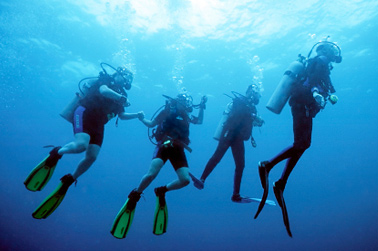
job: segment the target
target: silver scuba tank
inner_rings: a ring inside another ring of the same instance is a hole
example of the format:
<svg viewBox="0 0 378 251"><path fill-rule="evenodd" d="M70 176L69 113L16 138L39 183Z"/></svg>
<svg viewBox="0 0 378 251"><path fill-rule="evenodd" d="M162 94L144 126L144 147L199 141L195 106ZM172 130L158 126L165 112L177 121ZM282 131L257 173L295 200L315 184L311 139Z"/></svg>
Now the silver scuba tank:
<svg viewBox="0 0 378 251"><path fill-rule="evenodd" d="M232 102L231 102L227 104L226 108L223 113L223 115L217 127L213 137L214 139L219 141L220 140L223 135L224 137L225 131L224 126L228 118L232 108Z"/></svg>

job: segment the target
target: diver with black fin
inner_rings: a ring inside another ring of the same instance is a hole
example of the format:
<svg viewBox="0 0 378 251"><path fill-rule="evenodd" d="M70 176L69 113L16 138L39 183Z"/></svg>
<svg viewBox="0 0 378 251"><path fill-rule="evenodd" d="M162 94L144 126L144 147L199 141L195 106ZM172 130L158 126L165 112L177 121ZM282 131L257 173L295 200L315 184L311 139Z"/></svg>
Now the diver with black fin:
<svg viewBox="0 0 378 251"><path fill-rule="evenodd" d="M86 172L95 161L100 151L103 141L105 124L117 115L120 120L139 119L144 118L144 112L132 113L126 113L124 108L130 105L127 98L126 90L130 89L133 78L133 74L127 69L123 67L118 67L117 69L106 63L101 63L102 70L98 77L85 78L79 81L79 87L80 93L77 93L75 97L62 112L60 115L67 120L73 125L75 140L61 147L54 147L46 158L33 169L24 182L26 188L32 191L39 191L43 189L52 176L59 159L65 154L76 154L85 152L84 159L81 160L73 174L68 174L61 178L61 182L52 194L49 195L33 213L33 217L39 219L44 219L52 213L59 205L63 199L69 187L85 172ZM108 74L103 66L107 66L114 70L113 74Z"/></svg>
<svg viewBox="0 0 378 251"><path fill-rule="evenodd" d="M193 175L191 175L194 186L200 190L204 188L204 183L208 177L221 160L229 148L231 148L235 164L234 182L233 193L231 197L231 201L238 203L249 203L257 200L253 198L240 196L240 190L242 177L245 165L245 150L244 141L250 139L252 147L257 147L256 143L252 135L252 131L253 127L261 127L264 123L263 119L257 115L257 111L256 106L259 102L260 96L261 98L259 87L255 84L250 84L247 89L245 95L240 94L236 92L232 92L235 96L232 101L228 104L226 109L215 133L214 138L219 141L216 149L214 153L207 163L199 180Z"/></svg>
<svg viewBox="0 0 378 251"><path fill-rule="evenodd" d="M169 160L173 167L177 175L177 179L163 186L154 189L157 200L154 219L153 233L157 235L165 234L167 228L168 216L167 205L165 199L165 194L170 191L180 189L186 186L190 183L189 170L187 159L184 150L192 151L188 146L190 142L189 137L189 128L190 124L202 124L204 115L204 111L207 100L206 96L203 96L199 105L193 105L193 100L191 96L186 93L180 93L175 99L164 95L167 99L166 104L160 108L150 120L144 118L140 118L141 122L149 128L154 128L153 135L149 138L156 146L148 172L142 178L137 188L132 191L130 195L134 194L137 199L131 202L137 203L140 197L143 192L157 176L164 165ZM128 200L115 218L111 232L114 237L119 238L125 238L126 236L124 229L129 229L133 218L128 215L134 214L135 206L132 211L122 210L128 207L130 196ZM199 109L198 117L191 115L194 107ZM153 142L152 138L157 141Z"/></svg>
<svg viewBox="0 0 378 251"><path fill-rule="evenodd" d="M294 143L269 161L260 161L258 165L258 169L262 186L264 190L263 197L255 216L255 220L265 205L263 200L267 198L268 190L269 173L273 167L283 160L288 159L280 179L273 183L273 190L278 203L281 208L284 222L288 235L292 238L287 210L283 194L290 174L305 151L310 147L311 143L313 120L317 113L325 108L327 101L334 105L339 100L335 94L335 90L330 78L330 72L333 68L332 63L341 63L342 60L340 47L335 43L325 40L317 43L313 46L308 55L307 59L300 55L300 59L290 65L269 101L267 105L267 109L279 114L289 98L293 120ZM310 59L312 51L316 48L317 55Z"/></svg>

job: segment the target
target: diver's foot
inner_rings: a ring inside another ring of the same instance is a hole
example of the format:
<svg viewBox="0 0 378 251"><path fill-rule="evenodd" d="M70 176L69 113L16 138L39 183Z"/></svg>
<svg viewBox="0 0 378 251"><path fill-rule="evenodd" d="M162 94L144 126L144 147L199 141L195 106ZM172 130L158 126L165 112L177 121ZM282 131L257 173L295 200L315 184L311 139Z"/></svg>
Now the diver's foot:
<svg viewBox="0 0 378 251"><path fill-rule="evenodd" d="M137 192L137 190L135 189L133 189L128 196L129 199L127 205L127 209L131 210L135 209L137 203L141 197L141 193Z"/></svg>
<svg viewBox="0 0 378 251"><path fill-rule="evenodd" d="M168 191L167 186L160 186L162 187L158 187L154 189L154 191L156 195L158 198L159 203L160 207L164 206L165 204L166 206L165 195L167 191Z"/></svg>
<svg viewBox="0 0 378 251"><path fill-rule="evenodd" d="M234 194L231 198L232 201L236 203L250 203L254 201L252 198L248 197L240 196L240 194Z"/></svg>
<svg viewBox="0 0 378 251"><path fill-rule="evenodd" d="M62 158L62 154L61 156L58 152L60 148L61 150L61 147L60 146L56 146L58 147L54 147L49 153L49 157L46 160L46 166L52 167L57 165L58 160Z"/></svg>
<svg viewBox="0 0 378 251"><path fill-rule="evenodd" d="M158 187L154 189L154 191L157 197L165 197L165 194L168 190L166 186L160 186L162 187Z"/></svg>
<svg viewBox="0 0 378 251"><path fill-rule="evenodd" d="M268 161L260 161L258 164L259 177L260 177L261 184L264 190L268 188L269 184L269 172L271 168L270 166L270 162Z"/></svg>
<svg viewBox="0 0 378 251"><path fill-rule="evenodd" d="M194 175L190 175L192 179L193 183L193 184L197 189L202 190L204 188L204 184L205 180L196 178Z"/></svg>
<svg viewBox="0 0 378 251"><path fill-rule="evenodd" d="M67 174L65 175L60 179L63 184L61 188L60 189L59 194L65 194L70 186L76 181L71 174Z"/></svg>
<svg viewBox="0 0 378 251"><path fill-rule="evenodd" d="M284 199L283 194L285 188L285 184L284 183L281 179L273 183L273 188L276 199L280 207L282 208L284 203Z"/></svg>

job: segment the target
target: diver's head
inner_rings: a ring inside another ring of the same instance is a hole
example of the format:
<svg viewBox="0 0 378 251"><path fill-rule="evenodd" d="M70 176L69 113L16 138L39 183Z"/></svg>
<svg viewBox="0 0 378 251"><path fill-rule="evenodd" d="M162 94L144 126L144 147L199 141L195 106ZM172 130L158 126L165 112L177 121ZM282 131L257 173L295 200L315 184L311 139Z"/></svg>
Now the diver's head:
<svg viewBox="0 0 378 251"><path fill-rule="evenodd" d="M189 95L184 93L182 94L178 94L176 98L177 103L177 107L178 109L182 109L186 111L187 112L192 112L193 110L193 98Z"/></svg>
<svg viewBox="0 0 378 251"><path fill-rule="evenodd" d="M328 58L330 62L341 63L342 60L340 47L334 43L327 41L323 41L316 44L318 45L316 48L316 52L318 56L324 56Z"/></svg>
<svg viewBox="0 0 378 251"><path fill-rule="evenodd" d="M113 77L116 83L122 85L122 87L126 89L126 90L130 90L132 81L133 81L133 73L126 68L124 67L118 67L116 71L113 75Z"/></svg>
<svg viewBox="0 0 378 251"><path fill-rule="evenodd" d="M252 85L249 85L246 91L246 97L251 100L251 102L255 105L257 105L261 96L260 92L260 88L255 84L250 84Z"/></svg>

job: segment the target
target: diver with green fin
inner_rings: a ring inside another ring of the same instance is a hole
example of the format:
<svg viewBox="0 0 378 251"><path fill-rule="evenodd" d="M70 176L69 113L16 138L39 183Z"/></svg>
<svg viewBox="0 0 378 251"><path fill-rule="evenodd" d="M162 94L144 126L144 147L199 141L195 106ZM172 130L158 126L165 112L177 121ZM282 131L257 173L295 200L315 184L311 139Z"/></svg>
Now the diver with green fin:
<svg viewBox="0 0 378 251"><path fill-rule="evenodd" d="M264 206L264 202L267 198L269 186L269 180L268 175L272 168L280 162L287 159L286 165L280 179L273 183L273 190L278 203L281 208L284 222L288 235L292 238L287 210L283 194L289 176L302 155L311 145L311 140L313 120L317 113L325 108L327 101L334 105L338 100L333 85L330 78L330 71L333 69L332 62L341 63L342 59L341 54L341 50L337 44L327 41L319 41L314 45L306 58L299 55L299 60L292 63L284 74L279 84L267 104L267 109L279 114L290 97L289 103L293 118L294 143L270 160L258 162L258 170L262 186L264 190L262 200L255 215L255 220ZM316 46L317 56L310 58Z"/></svg>
<svg viewBox="0 0 378 251"><path fill-rule="evenodd" d="M59 160L65 154L75 154L85 152L85 156L80 162L74 173L63 176L59 185L40 205L32 214L34 218L39 219L47 218L59 205L63 199L69 187L85 172L86 172L95 161L100 151L103 142L104 134L104 127L107 122L116 116L122 120L126 120L138 118L143 120L144 116L144 112L132 113L126 113L124 107L130 105L127 98L126 90L130 90L133 78L133 74L127 69L123 67L119 67L116 69L110 65L105 63L101 63L102 70L98 77L84 78L79 83L79 87L80 93L76 93L75 97L62 112L61 116L73 124L74 134L75 140L61 147L59 146L53 148L47 157L33 169L26 179L24 183L27 189L31 191L39 191L43 189L50 179ZM114 73L110 75L105 71L104 64L114 70Z"/></svg>
<svg viewBox="0 0 378 251"><path fill-rule="evenodd" d="M245 150L244 141L250 140L253 147L257 146L252 134L252 130L254 126L261 127L264 123L263 119L257 115L257 111L256 106L259 102L260 96L261 98L259 87L255 84L250 84L247 89L245 95L240 94L236 92L232 92L235 96L232 101L228 104L226 109L215 133L214 138L219 141L218 145L214 153L207 163L205 168L200 178L199 179L192 175L191 176L194 186L200 190L204 188L205 181L224 156L229 147L231 148L235 164L234 182L233 193L231 199L233 202L240 203L248 203L261 200L248 197L240 196L240 190L242 177L245 165Z"/></svg>
<svg viewBox="0 0 378 251"><path fill-rule="evenodd" d="M142 193L151 183L157 176L168 159L176 172L178 178L164 186L158 187L154 189L156 197L156 205L153 228L153 234L158 235L165 234L168 221L168 212L165 197L166 192L183 188L190 183L189 170L186 156L184 150L192 151L188 146L189 142L189 124L202 124L203 120L205 105L207 101L206 96L203 96L199 105L192 105L192 97L185 93L181 93L176 98L172 98L165 96L167 99L166 104L158 110L158 115L150 120L144 118L140 118L143 124L150 128L157 127L153 132L152 138L156 139L156 146L148 172L144 175L137 188L131 191L124 205L116 216L110 233L117 238L125 238L128 232L132 222L136 205L140 198ZM189 114L193 111L193 107L199 109L198 117Z"/></svg>

